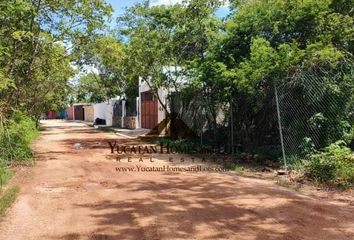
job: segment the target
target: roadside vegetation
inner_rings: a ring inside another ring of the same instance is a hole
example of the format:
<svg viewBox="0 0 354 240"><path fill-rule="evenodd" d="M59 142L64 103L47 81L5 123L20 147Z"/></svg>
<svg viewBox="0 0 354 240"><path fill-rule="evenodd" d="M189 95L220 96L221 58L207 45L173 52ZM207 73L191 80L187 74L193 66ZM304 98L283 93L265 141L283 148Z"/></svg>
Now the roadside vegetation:
<svg viewBox="0 0 354 240"><path fill-rule="evenodd" d="M22 113L18 111L13 113L13 117L6 122L0 126L0 185L5 185L12 175L11 171L8 167L12 164L29 160L32 156L32 151L30 148L30 143L37 137L39 133L34 120Z"/></svg>
<svg viewBox="0 0 354 240"><path fill-rule="evenodd" d="M330 145L322 150L323 151L318 151L310 155L308 159L304 160L300 160L292 166L298 173L298 179L309 179L313 180L316 184L325 184L328 186L334 186L342 188L349 188L354 186L354 155L351 149L347 147L344 142L340 141Z"/></svg>
<svg viewBox="0 0 354 240"><path fill-rule="evenodd" d="M19 192L19 188L16 186L9 186L4 192L0 192L1 193L3 193L0 196L0 217L2 217L5 213L6 209L10 207L15 200Z"/></svg>
<svg viewBox="0 0 354 240"><path fill-rule="evenodd" d="M29 146L30 143L38 136L38 132L35 121L23 113L16 111L18 112L14 112L12 118L10 119L0 127L0 158L2 162L9 163L16 161L21 161L30 159L32 156L32 152Z"/></svg>
<svg viewBox="0 0 354 240"><path fill-rule="evenodd" d="M72 89L69 81L81 67L80 58L81 46L85 45L95 36L96 32L103 29L106 18L110 16L112 9L109 5L101 1L77 1L73 4L70 0L65 2L54 0L45 1L37 0L32 1L26 0L19 1L0 1L0 133L0 217L6 209L13 202L19 190L16 186L10 186L8 182L12 175L11 167L15 164L24 163L31 159L32 155L30 144L38 135L39 121L41 113L53 110L59 110L66 107L69 93Z"/></svg>

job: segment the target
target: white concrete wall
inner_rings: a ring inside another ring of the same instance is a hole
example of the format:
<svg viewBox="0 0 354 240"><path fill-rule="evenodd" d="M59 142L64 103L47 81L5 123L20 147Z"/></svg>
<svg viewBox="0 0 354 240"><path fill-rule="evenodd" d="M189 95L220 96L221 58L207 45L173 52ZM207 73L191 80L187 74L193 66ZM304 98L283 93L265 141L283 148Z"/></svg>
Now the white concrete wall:
<svg viewBox="0 0 354 240"><path fill-rule="evenodd" d="M94 119L98 118L103 119L105 119L105 115L106 103L104 102L102 103L98 103L93 105L94 107Z"/></svg>
<svg viewBox="0 0 354 240"><path fill-rule="evenodd" d="M111 100L109 100L106 105L106 110L105 114L106 112L105 118L107 127L108 126L112 126L113 122L113 108L115 101Z"/></svg>
<svg viewBox="0 0 354 240"><path fill-rule="evenodd" d="M94 119L98 118L105 119L106 121L106 125L108 126L112 126L113 120L113 108L115 101L116 100L108 100L110 101L94 104Z"/></svg>

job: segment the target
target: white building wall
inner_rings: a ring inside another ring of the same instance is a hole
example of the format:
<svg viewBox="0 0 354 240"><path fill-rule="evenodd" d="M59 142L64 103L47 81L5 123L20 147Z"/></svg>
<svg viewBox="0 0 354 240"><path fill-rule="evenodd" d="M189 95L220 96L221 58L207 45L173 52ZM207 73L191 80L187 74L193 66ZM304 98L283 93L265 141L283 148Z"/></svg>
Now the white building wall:
<svg viewBox="0 0 354 240"><path fill-rule="evenodd" d="M94 119L98 118L103 119L105 119L105 115L106 103L102 102L104 103L98 103L93 105L94 107Z"/></svg>
<svg viewBox="0 0 354 240"><path fill-rule="evenodd" d="M112 126L113 124L113 109L115 101L109 100L106 104L106 108L105 115L106 125L108 126Z"/></svg>
<svg viewBox="0 0 354 240"><path fill-rule="evenodd" d="M107 120L106 121L106 126L112 126L113 122L113 109L115 101L116 100L108 100L110 101L94 104L94 119L98 118Z"/></svg>

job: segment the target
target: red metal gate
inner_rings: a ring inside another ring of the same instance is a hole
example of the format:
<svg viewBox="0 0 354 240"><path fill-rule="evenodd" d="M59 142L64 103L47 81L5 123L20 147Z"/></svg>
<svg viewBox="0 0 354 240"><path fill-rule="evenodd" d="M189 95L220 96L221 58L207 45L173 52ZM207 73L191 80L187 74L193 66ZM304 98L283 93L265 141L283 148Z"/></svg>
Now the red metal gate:
<svg viewBox="0 0 354 240"><path fill-rule="evenodd" d="M150 91L141 93L141 106L142 104L141 113L141 126L142 128L151 129L155 127L158 123L158 104L157 99L153 97L153 94Z"/></svg>

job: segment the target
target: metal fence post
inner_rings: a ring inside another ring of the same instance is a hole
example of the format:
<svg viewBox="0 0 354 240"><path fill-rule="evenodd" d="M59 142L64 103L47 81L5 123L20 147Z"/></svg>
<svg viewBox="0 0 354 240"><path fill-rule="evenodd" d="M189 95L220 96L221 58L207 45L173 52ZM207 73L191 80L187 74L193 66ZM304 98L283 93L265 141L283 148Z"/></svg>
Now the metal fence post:
<svg viewBox="0 0 354 240"><path fill-rule="evenodd" d="M287 168L287 164L285 152L283 136L282 127L280 111L278 95L277 87L275 83L274 85L275 93L276 104L277 112L278 124L280 137L282 152L283 160L285 167L286 168Z"/></svg>
<svg viewBox="0 0 354 240"><path fill-rule="evenodd" d="M233 99L231 98L230 104L231 120L230 118L231 124L230 123L231 127L231 151L233 155L234 153L234 133L233 129L234 131L233 127L234 123L233 114Z"/></svg>

